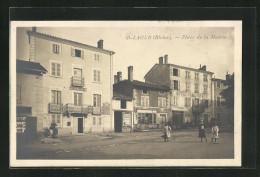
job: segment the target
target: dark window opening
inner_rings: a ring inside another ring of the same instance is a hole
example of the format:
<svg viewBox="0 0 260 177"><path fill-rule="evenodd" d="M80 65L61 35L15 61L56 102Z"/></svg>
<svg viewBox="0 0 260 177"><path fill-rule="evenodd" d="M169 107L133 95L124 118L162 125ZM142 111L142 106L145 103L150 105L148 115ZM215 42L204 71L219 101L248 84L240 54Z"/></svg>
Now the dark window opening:
<svg viewBox="0 0 260 177"><path fill-rule="evenodd" d="M174 90L178 90L178 81L174 80Z"/></svg>
<svg viewBox="0 0 260 177"><path fill-rule="evenodd" d="M126 109L126 100L121 100L121 109Z"/></svg>
<svg viewBox="0 0 260 177"><path fill-rule="evenodd" d="M148 90L147 89L143 89L143 94L148 94Z"/></svg>
<svg viewBox="0 0 260 177"><path fill-rule="evenodd" d="M178 76L178 69L173 68L173 76Z"/></svg>
<svg viewBox="0 0 260 177"><path fill-rule="evenodd" d="M81 50L75 49L75 56L81 58Z"/></svg>

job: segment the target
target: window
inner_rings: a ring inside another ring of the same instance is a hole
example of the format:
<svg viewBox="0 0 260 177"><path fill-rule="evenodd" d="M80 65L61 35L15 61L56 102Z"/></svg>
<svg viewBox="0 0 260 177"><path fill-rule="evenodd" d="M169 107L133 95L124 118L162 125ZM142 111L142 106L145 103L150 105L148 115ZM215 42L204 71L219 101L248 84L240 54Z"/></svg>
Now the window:
<svg viewBox="0 0 260 177"><path fill-rule="evenodd" d="M121 100L121 109L126 109L126 100Z"/></svg>
<svg viewBox="0 0 260 177"><path fill-rule="evenodd" d="M93 97L93 106L96 107L101 107L101 95L99 94L94 94Z"/></svg>
<svg viewBox="0 0 260 177"><path fill-rule="evenodd" d="M96 82L101 82L100 77L100 71L98 70L93 70L93 81Z"/></svg>
<svg viewBox="0 0 260 177"><path fill-rule="evenodd" d="M148 95L149 93L150 92L146 89L143 89L142 92L142 94L144 94Z"/></svg>
<svg viewBox="0 0 260 177"><path fill-rule="evenodd" d="M16 99L17 103L21 103L21 95L22 97L21 90L21 84L17 84L16 87L17 85L16 90Z"/></svg>
<svg viewBox="0 0 260 177"><path fill-rule="evenodd" d="M82 77L82 69L80 68L74 68L73 71L74 76L80 78Z"/></svg>
<svg viewBox="0 0 260 177"><path fill-rule="evenodd" d="M195 93L199 93L199 84L197 83L195 83Z"/></svg>
<svg viewBox="0 0 260 177"><path fill-rule="evenodd" d="M200 99L196 98L194 100L194 105L199 105L200 103Z"/></svg>
<svg viewBox="0 0 260 177"><path fill-rule="evenodd" d="M190 107L191 105L191 98L185 98L185 105L186 107Z"/></svg>
<svg viewBox="0 0 260 177"><path fill-rule="evenodd" d="M60 52L61 50L61 46L57 44L52 44L52 52L58 54L62 53Z"/></svg>
<svg viewBox="0 0 260 177"><path fill-rule="evenodd" d="M50 71L51 76L60 77L61 77L61 63L59 62L53 62L52 60L51 65L51 73Z"/></svg>
<svg viewBox="0 0 260 177"><path fill-rule="evenodd" d="M178 97L173 97L173 105L176 105L174 106L178 105L177 98Z"/></svg>
<svg viewBox="0 0 260 177"><path fill-rule="evenodd" d="M207 94L208 92L208 85L204 85L204 94Z"/></svg>
<svg viewBox="0 0 260 177"><path fill-rule="evenodd" d="M138 124L154 124L152 123L156 124L156 116L155 114L147 113L138 113L137 116L138 120Z"/></svg>
<svg viewBox="0 0 260 177"><path fill-rule="evenodd" d="M96 117L93 117L93 125L96 125Z"/></svg>
<svg viewBox="0 0 260 177"><path fill-rule="evenodd" d="M207 74L203 74L203 81L206 82L208 81L207 76Z"/></svg>
<svg viewBox="0 0 260 177"><path fill-rule="evenodd" d="M149 105L149 96L141 96L141 106L148 107Z"/></svg>
<svg viewBox="0 0 260 177"><path fill-rule="evenodd" d="M195 80L199 80L199 73L195 73Z"/></svg>
<svg viewBox="0 0 260 177"><path fill-rule="evenodd" d="M174 90L181 90L179 89L180 87L179 81L175 80L173 81L174 83Z"/></svg>
<svg viewBox="0 0 260 177"><path fill-rule="evenodd" d="M217 81L217 87L220 88L220 81Z"/></svg>
<svg viewBox="0 0 260 177"><path fill-rule="evenodd" d="M84 51L83 50L71 48L71 56L74 57L80 58L84 59Z"/></svg>
<svg viewBox="0 0 260 177"><path fill-rule="evenodd" d="M219 97L217 97L217 107L220 107L220 102L221 98Z"/></svg>
<svg viewBox="0 0 260 177"><path fill-rule="evenodd" d="M57 127L61 127L61 114L51 114L51 124L54 123L58 124L57 125Z"/></svg>
<svg viewBox="0 0 260 177"><path fill-rule="evenodd" d="M97 62L99 62L101 58L102 57L98 54L94 54L94 60Z"/></svg>
<svg viewBox="0 0 260 177"><path fill-rule="evenodd" d="M178 78L179 74L179 73L178 69L173 68L173 76L177 76Z"/></svg>
<svg viewBox="0 0 260 177"><path fill-rule="evenodd" d="M158 107L166 108L167 107L166 102L166 98L162 97L158 97Z"/></svg>
<svg viewBox="0 0 260 177"><path fill-rule="evenodd" d="M190 90L190 83L188 82L186 82L186 92L189 92Z"/></svg>
<svg viewBox="0 0 260 177"><path fill-rule="evenodd" d="M82 93L80 93L74 92L74 105L77 106L82 106Z"/></svg>
<svg viewBox="0 0 260 177"><path fill-rule="evenodd" d="M57 104L61 104L61 91L53 90L51 90L51 103Z"/></svg>
<svg viewBox="0 0 260 177"><path fill-rule="evenodd" d="M190 79L190 72L188 71L185 72L186 74L185 78L188 79Z"/></svg>
<svg viewBox="0 0 260 177"><path fill-rule="evenodd" d="M102 119L103 118L99 117L99 125L103 124L102 123Z"/></svg>

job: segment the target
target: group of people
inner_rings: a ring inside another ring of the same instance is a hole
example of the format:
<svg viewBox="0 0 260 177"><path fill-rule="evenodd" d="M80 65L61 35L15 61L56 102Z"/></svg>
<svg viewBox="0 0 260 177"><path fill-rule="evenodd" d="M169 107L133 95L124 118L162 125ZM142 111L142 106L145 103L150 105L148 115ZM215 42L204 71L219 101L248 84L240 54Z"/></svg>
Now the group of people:
<svg viewBox="0 0 260 177"><path fill-rule="evenodd" d="M215 122L211 129L212 134L211 139L211 143L216 143L216 142L218 138L218 136L219 128L216 122ZM204 121L200 122L200 124L198 128L199 130L199 138L201 138L201 141L202 143L204 138L207 143L206 133L206 129L203 122Z"/></svg>
<svg viewBox="0 0 260 177"><path fill-rule="evenodd" d="M211 131L212 129L211 143L214 143L215 144L218 138L219 127L218 126L216 122L215 121L214 126L213 124ZM169 140L171 136L171 127L166 123L164 128L162 137L164 138L164 142L169 142ZM199 127L198 126L199 130L199 138L201 138L201 141L202 143L204 138L207 143L206 133L206 129L204 125L203 121L201 121Z"/></svg>

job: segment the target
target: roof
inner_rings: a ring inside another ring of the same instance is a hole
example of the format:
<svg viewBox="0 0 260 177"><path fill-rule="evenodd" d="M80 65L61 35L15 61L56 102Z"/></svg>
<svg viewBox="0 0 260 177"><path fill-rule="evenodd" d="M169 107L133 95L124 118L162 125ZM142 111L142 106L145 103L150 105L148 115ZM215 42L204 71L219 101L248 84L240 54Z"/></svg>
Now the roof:
<svg viewBox="0 0 260 177"><path fill-rule="evenodd" d="M114 92L114 94L113 99L116 100L126 100L130 101L134 99L133 98L125 95Z"/></svg>
<svg viewBox="0 0 260 177"><path fill-rule="evenodd" d="M44 73L44 74L48 72L40 63L28 61L22 60L17 59L16 62L17 72L26 72L26 74L29 70L31 74L39 74Z"/></svg>
<svg viewBox="0 0 260 177"><path fill-rule="evenodd" d="M62 43L71 45L76 47L83 48L95 51L107 53L111 54L115 54L115 52L113 51L103 49L89 45L81 43L71 40L65 39L50 35L42 33L32 31L28 30L27 29L27 34L30 35L34 36L39 38L46 39L53 41Z"/></svg>
<svg viewBox="0 0 260 177"><path fill-rule="evenodd" d="M190 70L197 72L206 73L211 74L215 74L212 72L206 71L199 69L192 68L184 66L182 66L174 64L157 64L159 63L156 64L148 71L144 77L145 78L148 74L155 66L160 65L166 65L174 67L183 69Z"/></svg>
<svg viewBox="0 0 260 177"><path fill-rule="evenodd" d="M122 80L124 81L121 81L115 84L129 84L133 86L135 88L145 88L153 90L165 91L169 91L170 89L169 87L163 86L153 83L148 83L135 80L131 81L127 80Z"/></svg>

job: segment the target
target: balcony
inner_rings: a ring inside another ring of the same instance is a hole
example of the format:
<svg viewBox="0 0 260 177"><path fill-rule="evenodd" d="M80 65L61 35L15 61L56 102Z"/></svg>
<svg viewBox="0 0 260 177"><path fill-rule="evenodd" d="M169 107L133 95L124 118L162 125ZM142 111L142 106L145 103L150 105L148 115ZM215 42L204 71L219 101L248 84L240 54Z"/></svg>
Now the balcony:
<svg viewBox="0 0 260 177"><path fill-rule="evenodd" d="M77 106L73 104L68 103L68 105L67 103L64 107L64 113L71 114L87 114L92 112L92 107L89 105L84 105L78 106L77 104Z"/></svg>
<svg viewBox="0 0 260 177"><path fill-rule="evenodd" d="M102 110L101 112L101 107L93 107L93 113L94 115L98 115L101 114Z"/></svg>
<svg viewBox="0 0 260 177"><path fill-rule="evenodd" d="M49 103L48 105L49 113L62 113L63 108L63 104L61 103Z"/></svg>
<svg viewBox="0 0 260 177"><path fill-rule="evenodd" d="M71 86L76 87L83 87L84 85L84 78L83 77L79 77L73 76L71 79Z"/></svg>

